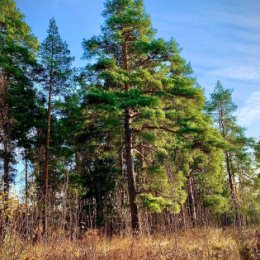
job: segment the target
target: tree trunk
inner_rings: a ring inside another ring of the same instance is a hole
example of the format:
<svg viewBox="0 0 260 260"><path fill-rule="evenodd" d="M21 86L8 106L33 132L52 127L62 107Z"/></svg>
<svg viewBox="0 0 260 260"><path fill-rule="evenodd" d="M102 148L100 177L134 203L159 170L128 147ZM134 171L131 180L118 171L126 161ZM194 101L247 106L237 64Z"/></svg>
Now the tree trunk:
<svg viewBox="0 0 260 260"><path fill-rule="evenodd" d="M4 170L3 181L4 183L3 190L5 194L5 198L9 197L8 196L9 190L9 169L10 159L10 155L8 149L8 144L4 144Z"/></svg>
<svg viewBox="0 0 260 260"><path fill-rule="evenodd" d="M188 193L189 209L192 222L192 226L195 227L197 224L197 218L195 202L194 193L194 183L192 173L191 174L188 178L187 189L188 189Z"/></svg>
<svg viewBox="0 0 260 260"><path fill-rule="evenodd" d="M4 167L3 184L3 188L4 194L3 192L4 205L3 209L4 217L4 230L7 225L9 221L9 218L7 213L6 215L9 205L9 188L10 184L9 173L10 153L8 148L8 144L4 144Z"/></svg>
<svg viewBox="0 0 260 260"><path fill-rule="evenodd" d="M28 237L29 229L29 224L28 207L28 161L26 151L25 154L25 198L26 214L26 227L25 234L26 232L26 237Z"/></svg>
<svg viewBox="0 0 260 260"><path fill-rule="evenodd" d="M49 155L50 143L51 123L51 113L52 87L53 87L52 80L52 71L51 73L51 77L49 83L49 93L48 102L47 121L46 141L45 146L45 161L44 180L44 208L43 227L43 234L47 236L48 220L48 194L49 174Z"/></svg>
<svg viewBox="0 0 260 260"><path fill-rule="evenodd" d="M26 158L26 154L25 156L25 198L26 212L28 208L28 159Z"/></svg>
<svg viewBox="0 0 260 260"><path fill-rule="evenodd" d="M131 214L132 230L134 234L138 233L139 229L139 225L138 210L137 206L135 202L136 196L137 195L136 188L136 181L134 171L133 161L132 148L132 136L131 121L130 108L126 108L125 111L125 123L124 127L125 133L125 138L126 164L128 181L128 185L129 201ZM125 40L123 48L124 56L124 68L127 72L128 70L128 45L127 40ZM125 85L125 92L129 92L129 85L127 82Z"/></svg>
<svg viewBox="0 0 260 260"><path fill-rule="evenodd" d="M63 208L62 215L63 213L62 220L62 227L64 234L65 234L67 222L66 219L67 221L67 210L68 194L69 178L69 174L70 173L66 172L64 177L63 192L62 202Z"/></svg>
<svg viewBox="0 0 260 260"><path fill-rule="evenodd" d="M3 236L9 220L8 216L6 212L8 208L9 191L10 183L10 174L9 170L11 155L11 137L10 139L11 134L12 122L9 117L9 108L7 100L8 94L8 88L9 76L5 77L4 75L0 73L0 138L3 150L2 156L3 160L3 198L4 202L3 211L3 220L1 230L1 236Z"/></svg>
<svg viewBox="0 0 260 260"><path fill-rule="evenodd" d="M230 155L228 151L225 151L226 166L227 168L228 180L231 196L231 200L232 208L234 216L234 220L235 224L237 223L239 218L238 215L238 210L237 206L236 195L233 180L233 174ZM224 139L226 140L226 126L224 122L224 114L225 116L223 109L221 101L218 106L219 122L219 128Z"/></svg>
<svg viewBox="0 0 260 260"><path fill-rule="evenodd" d="M181 207L182 221L185 232L187 230L187 226L185 213L185 209L183 205Z"/></svg>
<svg viewBox="0 0 260 260"><path fill-rule="evenodd" d="M231 160L229 152L225 152L226 162L227 170L228 174L228 178L229 186L231 194L232 210L233 210L234 218L235 225L239 224L238 208L237 207L236 195L233 180L233 175L232 171Z"/></svg>
<svg viewBox="0 0 260 260"><path fill-rule="evenodd" d="M8 90L8 82L9 76L5 77L0 72L0 127L2 130L0 133L1 134L0 139L2 143L3 147L3 183L4 199L6 200L8 199L9 185L10 185L9 170L10 159L11 155L10 136L12 124L9 117L9 107L7 102Z"/></svg>
<svg viewBox="0 0 260 260"><path fill-rule="evenodd" d="M136 191L136 183L134 173L133 161L132 150L132 132L130 126L130 120L129 109L126 109L125 114L125 136L126 156L126 165L127 169L128 185L129 200L130 204L131 215L132 225L132 229L135 233L139 231L139 229L138 208L135 202L137 192Z"/></svg>

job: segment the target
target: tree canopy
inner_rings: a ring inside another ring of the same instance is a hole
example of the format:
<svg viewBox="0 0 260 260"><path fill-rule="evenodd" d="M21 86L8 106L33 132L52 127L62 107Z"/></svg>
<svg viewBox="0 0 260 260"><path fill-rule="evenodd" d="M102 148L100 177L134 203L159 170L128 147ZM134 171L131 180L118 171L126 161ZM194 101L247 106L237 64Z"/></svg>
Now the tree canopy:
<svg viewBox="0 0 260 260"><path fill-rule="evenodd" d="M22 231L25 235L40 229L47 239L50 231L59 229L71 238L80 237L86 228L97 228L108 234L127 232L130 228L135 236L141 232L169 231L181 228L215 225L225 226L257 223L259 211L259 180L260 142L245 135L245 129L238 124L235 115L237 106L232 99L232 90L225 89L219 80L208 100L193 74L191 66L181 55L181 48L173 38L167 41L157 36L142 0L106 0L103 13L104 21L100 35L82 40L83 54L86 65L82 68L72 68L73 60L67 43L62 39L55 18L50 19L47 35L40 45L15 4L13 0L0 0L0 167L1 173L0 216L0 235L4 236L5 230L12 225L9 192L16 163L24 164L24 194L19 203L25 206L25 211L20 215L25 221Z"/></svg>

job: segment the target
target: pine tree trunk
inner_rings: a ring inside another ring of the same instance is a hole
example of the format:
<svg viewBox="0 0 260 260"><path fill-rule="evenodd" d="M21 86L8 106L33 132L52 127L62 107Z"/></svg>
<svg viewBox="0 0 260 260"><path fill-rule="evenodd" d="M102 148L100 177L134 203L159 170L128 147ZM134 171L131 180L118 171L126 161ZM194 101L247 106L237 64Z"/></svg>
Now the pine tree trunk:
<svg viewBox="0 0 260 260"><path fill-rule="evenodd" d="M96 204L96 221L95 226L98 228L103 228L104 226L104 219L105 221L104 214L104 205L102 195L101 187L102 183L98 182L96 184L95 194Z"/></svg>
<svg viewBox="0 0 260 260"><path fill-rule="evenodd" d="M69 178L69 174L70 173L66 172L64 177L63 192L63 196L62 200L63 210L62 223L63 221L62 226L62 228L65 235L66 228L67 210L67 206L68 194Z"/></svg>
<svg viewBox="0 0 260 260"><path fill-rule="evenodd" d="M6 215L9 205L9 181L10 183L9 176L9 171L10 155L8 147L8 144L4 144L4 170L3 181L4 185L3 187L4 195L3 193L4 205L3 209L4 217L4 231L9 221L9 218L7 213Z"/></svg>
<svg viewBox="0 0 260 260"><path fill-rule="evenodd" d="M7 200L8 198L9 187L10 183L9 176L10 152L10 135L11 123L9 117L9 109L7 101L8 91L8 83L9 77L8 75L5 79L4 75L0 74L0 126L2 129L2 136L0 136L0 139L2 139L3 151L3 183L4 199Z"/></svg>
<svg viewBox="0 0 260 260"><path fill-rule="evenodd" d="M26 232L26 237L28 237L29 229L29 224L28 207L28 161L26 151L25 154L25 198L26 214L26 227L25 234Z"/></svg>
<svg viewBox="0 0 260 260"><path fill-rule="evenodd" d="M135 180L133 164L132 148L132 132L130 126L130 120L129 109L126 109L125 114L125 135L126 155L126 165L127 169L128 185L129 198L131 214L132 225L132 229L135 233L139 231L139 226L138 211L137 206L135 202L136 196L136 184Z"/></svg>
<svg viewBox="0 0 260 260"><path fill-rule="evenodd" d="M236 195L234 187L233 178L232 168L231 164L231 160L229 152L225 152L226 162L227 170L228 174L228 178L229 186L231 194L232 210L233 210L234 218L235 225L239 224L238 210L237 206Z"/></svg>
<svg viewBox="0 0 260 260"><path fill-rule="evenodd" d="M185 213L185 209L183 205L181 207L182 221L184 229L185 230L187 230L187 226Z"/></svg>
<svg viewBox="0 0 260 260"><path fill-rule="evenodd" d="M197 219L196 208L195 203L193 182L193 178L192 173L188 178L187 189L188 187L188 192L189 208L190 214L192 222L193 227L195 227L197 224Z"/></svg>
<svg viewBox="0 0 260 260"><path fill-rule="evenodd" d="M6 78L2 75L0 79L1 80L0 91L0 126L2 129L0 139L2 139L3 153L2 152L3 158L3 198L4 202L3 211L3 227L1 231L1 236L3 236L9 220L7 215L6 212L8 208L9 191L10 181L10 174L9 170L11 154L11 141L10 137L11 129L12 125L9 116L9 109L7 101L8 91L8 86L9 76L6 77Z"/></svg>
<svg viewBox="0 0 260 260"><path fill-rule="evenodd" d="M44 180L44 208L43 227L43 234L47 236L48 220L48 194L49 174L49 155L50 143L51 123L51 109L52 89L53 85L52 82L52 78L50 79L49 88L48 106L47 119L47 129L46 134L45 153L45 161ZM52 76L52 71L51 74Z"/></svg>
<svg viewBox="0 0 260 260"><path fill-rule="evenodd" d="M225 151L226 166L227 168L228 180L231 196L231 201L235 224L237 223L238 219L238 213L236 197L233 180L233 173L232 168L230 155L228 151ZM224 111L222 105L221 101L218 107L219 119L219 128L221 132L224 139L226 140L226 126L224 122Z"/></svg>
<svg viewBox="0 0 260 260"><path fill-rule="evenodd" d="M131 214L132 230L135 235L139 230L139 226L138 209L136 204L135 201L137 193L136 190L136 182L135 178L133 162L132 147L132 136L131 121L130 108L126 108L125 111L125 126L124 124L125 132L125 138L126 164L128 181L128 185L129 201ZM126 39L123 47L124 57L124 68L127 72L128 70L128 46L127 41ZM127 82L125 85L125 92L129 92L129 86Z"/></svg>
<svg viewBox="0 0 260 260"><path fill-rule="evenodd" d="M5 194L4 197L6 198L8 197L9 187L9 165L10 161L8 148L8 144L4 144L4 170L3 181L4 183L3 190Z"/></svg>
<svg viewBox="0 0 260 260"><path fill-rule="evenodd" d="M26 158L26 154L25 156L25 198L26 210L27 212L28 206L28 159Z"/></svg>

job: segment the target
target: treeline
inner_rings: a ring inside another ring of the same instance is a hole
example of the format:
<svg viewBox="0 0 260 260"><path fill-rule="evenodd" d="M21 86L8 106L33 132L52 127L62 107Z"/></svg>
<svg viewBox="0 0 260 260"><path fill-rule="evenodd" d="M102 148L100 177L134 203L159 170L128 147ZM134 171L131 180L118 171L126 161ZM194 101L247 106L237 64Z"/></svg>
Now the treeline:
<svg viewBox="0 0 260 260"><path fill-rule="evenodd" d="M173 39L169 41L157 38L149 17L145 12L142 0L107 0L103 14L105 19L101 35L83 41L83 55L87 65L83 68L72 68L73 59L66 42L61 38L55 20L51 19L45 40L40 45L12 0L0 0L0 167L1 171L0 232L2 236L12 229L29 239L59 231L73 238L78 237L88 228L97 228L110 235L130 231L148 233L159 231L168 231L200 226L213 226L244 225L257 222L259 214L259 180L260 142L246 136L243 128L237 124L234 114L236 107L232 100L232 91L224 88L219 81L207 102L203 91L192 74L191 66L181 57L178 45ZM11 188L17 171L24 174L23 193L19 193L19 202L12 195Z"/></svg>

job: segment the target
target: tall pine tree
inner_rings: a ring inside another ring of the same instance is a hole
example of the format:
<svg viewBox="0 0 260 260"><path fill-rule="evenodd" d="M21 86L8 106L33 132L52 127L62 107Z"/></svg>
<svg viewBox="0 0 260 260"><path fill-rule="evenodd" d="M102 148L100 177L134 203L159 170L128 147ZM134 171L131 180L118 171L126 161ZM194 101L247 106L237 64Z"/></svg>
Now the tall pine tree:
<svg viewBox="0 0 260 260"><path fill-rule="evenodd" d="M14 162L14 150L19 140L26 139L26 135L32 126L29 118L33 116L33 111L35 107L35 94L32 85L32 70L36 64L35 59L35 55L38 45L37 39L32 35L30 27L25 22L23 16L17 8L15 2L11 0L1 0L0 3L0 140L1 144L0 155L3 160L3 181L4 185L3 190L8 192L11 179L11 163Z"/></svg>
<svg viewBox="0 0 260 260"><path fill-rule="evenodd" d="M44 189L43 189L45 209L44 216L44 233L47 229L47 219L48 214L47 210L48 200L49 172L50 153L51 135L51 122L52 116L57 108L58 107L54 105L58 103L57 102L62 100L62 96L66 90L69 86L70 77L72 73L71 64L73 59L70 55L67 43L62 40L60 35L54 18L52 18L49 23L49 27L47 31L47 35L46 39L42 43L40 49L39 55L40 59L40 63L42 67L41 78L43 87L45 91L47 99L47 117L46 122L47 124L45 138L45 151L44 182Z"/></svg>
<svg viewBox="0 0 260 260"><path fill-rule="evenodd" d="M241 215L241 209L246 213L245 206L246 205L250 206L248 202L243 202L244 199L247 200L247 190L251 190L255 182L256 172L252 162L253 154L249 151L253 148L251 139L245 136L244 129L237 124L234 114L237 107L232 100L232 91L224 88L220 82L218 81L210 99L207 104L207 109L209 113L215 121L222 136L226 143L224 150L225 160L225 165L232 208L234 223L239 226L242 222ZM252 193L251 200L255 202L254 193Z"/></svg>
<svg viewBox="0 0 260 260"><path fill-rule="evenodd" d="M190 66L180 57L178 46L174 40L167 41L155 38L155 30L152 28L150 18L144 10L143 1L139 0L110 0L106 2L104 11L105 23L102 29L102 35L83 42L83 46L85 50L85 58L96 62L88 65L88 76L89 88L87 98L88 106L86 112L88 119L92 117L103 130L109 127L114 131L116 126L116 134L111 137L120 142L117 153L121 155L122 170L126 169L132 228L134 232L139 230L140 224L137 204L139 202L156 212L160 212L167 207L178 212L178 203L184 203L185 197L182 193L183 185L183 173L177 173L170 170L172 166L172 151L179 141L195 134L201 131L202 126L196 126L195 120L202 123L203 117L196 116L194 112L180 121L182 111L178 112L178 107L183 100L195 100L199 108L197 112L202 113L204 99L201 90L195 85L196 81L190 76ZM184 111L191 111L187 103Z"/></svg>

